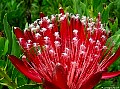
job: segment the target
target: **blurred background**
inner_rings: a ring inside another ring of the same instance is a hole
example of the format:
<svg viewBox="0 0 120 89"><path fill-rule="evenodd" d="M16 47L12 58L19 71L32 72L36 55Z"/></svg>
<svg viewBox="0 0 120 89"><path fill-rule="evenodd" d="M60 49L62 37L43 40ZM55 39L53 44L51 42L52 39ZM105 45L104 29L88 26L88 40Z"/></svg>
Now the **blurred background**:
<svg viewBox="0 0 120 89"><path fill-rule="evenodd" d="M17 89L42 89L41 85L36 83L32 81L27 78L14 68L14 67L8 59L7 56L8 54L12 54L18 56L16 57L21 57L22 53L18 44L15 36L13 31L13 27L20 27L23 31L26 26L27 26L35 20L39 18L39 13L42 12L47 16L51 16L50 15L59 13L59 7L63 7L66 13L67 12L76 14L80 14L80 16L84 16L82 15L88 16L94 18L98 15L99 11L101 13L102 23L106 25L105 26L106 30L110 30L110 36L108 40L112 38L115 44L115 46L113 51L114 53L120 44L120 0L0 0L0 89L13 89L17 87L19 88ZM94 89L119 89L120 87L120 76L114 78L106 80L102 80ZM109 71L115 71L120 70L120 57L109 69Z"/></svg>

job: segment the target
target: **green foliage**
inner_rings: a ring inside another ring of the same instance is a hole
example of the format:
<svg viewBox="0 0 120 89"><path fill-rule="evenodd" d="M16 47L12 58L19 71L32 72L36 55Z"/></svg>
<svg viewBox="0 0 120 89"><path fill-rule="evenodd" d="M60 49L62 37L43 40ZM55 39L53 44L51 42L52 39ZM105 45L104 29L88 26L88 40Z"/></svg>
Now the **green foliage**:
<svg viewBox="0 0 120 89"><path fill-rule="evenodd" d="M0 48L0 57L1 57L4 51L4 47L5 39L6 38L0 37L0 45L1 43Z"/></svg>
<svg viewBox="0 0 120 89"><path fill-rule="evenodd" d="M38 89L35 87L39 87L41 85L31 84L26 84L17 88L18 89ZM38 88L41 89L43 88Z"/></svg>
<svg viewBox="0 0 120 89"><path fill-rule="evenodd" d="M8 53L11 53L12 43L12 38L11 31L11 27L10 27L8 22L7 21L7 15L6 13L3 20L4 28L4 29L6 36L8 39L9 44L8 45Z"/></svg>
<svg viewBox="0 0 120 89"><path fill-rule="evenodd" d="M0 84L3 85L14 88L17 88L17 86L10 78L5 72L4 70L0 68Z"/></svg>

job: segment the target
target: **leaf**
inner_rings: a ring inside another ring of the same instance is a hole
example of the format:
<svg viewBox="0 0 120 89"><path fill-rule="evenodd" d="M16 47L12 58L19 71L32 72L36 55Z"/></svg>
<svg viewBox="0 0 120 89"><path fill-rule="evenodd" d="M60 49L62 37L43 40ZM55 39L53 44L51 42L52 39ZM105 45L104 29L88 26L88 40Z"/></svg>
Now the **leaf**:
<svg viewBox="0 0 120 89"><path fill-rule="evenodd" d="M120 8L120 0L115 0L115 5L116 3L117 8Z"/></svg>
<svg viewBox="0 0 120 89"><path fill-rule="evenodd" d="M105 81L102 85L102 87L107 87L111 85L112 83L112 81L108 80L110 81Z"/></svg>
<svg viewBox="0 0 120 89"><path fill-rule="evenodd" d="M0 80L0 84L3 85L5 85L11 87L16 88L17 86L10 78L3 69L0 68L0 77L4 77Z"/></svg>
<svg viewBox="0 0 120 89"><path fill-rule="evenodd" d="M106 7L103 12L102 15L102 23L107 23L109 16L110 9L113 4L114 3L111 3L107 6Z"/></svg>
<svg viewBox="0 0 120 89"><path fill-rule="evenodd" d="M5 61L4 60L0 60L0 68L3 68L5 65Z"/></svg>
<svg viewBox="0 0 120 89"><path fill-rule="evenodd" d="M20 86L21 86L27 83L27 79L26 81L25 77L22 76L18 77L20 76L16 76L17 80L17 85ZM21 75L22 75L22 74L21 73ZM22 81L21 82L21 80L22 80Z"/></svg>
<svg viewBox="0 0 120 89"><path fill-rule="evenodd" d="M77 10L77 6L78 0L73 0L73 7L74 13L78 13Z"/></svg>
<svg viewBox="0 0 120 89"><path fill-rule="evenodd" d="M3 55L5 55L7 53L8 49L9 42L7 38L4 45L6 46L4 46L4 50L2 54Z"/></svg>
<svg viewBox="0 0 120 89"><path fill-rule="evenodd" d="M95 17L99 14L98 13L102 11L103 10L102 6L103 8L101 1L102 0L92 0L93 11L92 11Z"/></svg>
<svg viewBox="0 0 120 89"><path fill-rule="evenodd" d="M116 18L114 23L109 22L110 27L110 31L111 29L113 34L114 33L118 30L118 18Z"/></svg>
<svg viewBox="0 0 120 89"><path fill-rule="evenodd" d="M0 85L0 89L4 89L2 87L4 86Z"/></svg>
<svg viewBox="0 0 120 89"><path fill-rule="evenodd" d="M0 20L0 31L3 30L3 24ZM1 13L1 12L0 11L0 13Z"/></svg>
<svg viewBox="0 0 120 89"><path fill-rule="evenodd" d="M17 5L17 8L21 8L20 7L23 3L24 5L24 1L20 1Z"/></svg>
<svg viewBox="0 0 120 89"><path fill-rule="evenodd" d="M2 54L4 50L4 48L5 38L1 37L0 38L0 58Z"/></svg>
<svg viewBox="0 0 120 89"><path fill-rule="evenodd" d="M102 0L92 0L93 8L94 12L100 4L100 1Z"/></svg>
<svg viewBox="0 0 120 89"><path fill-rule="evenodd" d="M23 85L23 82L25 85L28 81L27 82L28 79L22 74L14 67L12 70L12 72L11 77L14 82L15 80L15 83L19 86ZM22 81L21 82L21 80L22 80Z"/></svg>
<svg viewBox="0 0 120 89"><path fill-rule="evenodd" d="M37 84L26 84L24 85L23 85L17 88L18 89L33 89L37 87L39 87L39 85Z"/></svg>
<svg viewBox="0 0 120 89"><path fill-rule="evenodd" d="M85 4L81 2L80 1L80 6L77 8L79 12L79 7L81 7L82 11L82 15L88 16L88 12L89 13L87 9Z"/></svg>
<svg viewBox="0 0 120 89"><path fill-rule="evenodd" d="M11 28L8 22L7 21L7 12L4 16L3 22L4 26L4 30L7 38L9 42L9 44L8 47L9 45L8 49L8 53L11 53L12 45L12 37Z"/></svg>
<svg viewBox="0 0 120 89"><path fill-rule="evenodd" d="M103 9L104 11L103 4L101 4L97 7L97 11L96 16L98 15L98 12L102 13Z"/></svg>
<svg viewBox="0 0 120 89"><path fill-rule="evenodd" d="M120 29L117 31L116 31L114 35L109 38L108 39L106 43L106 45L110 43L110 42L114 42L115 45L114 46L113 50L111 51L115 52L116 52L116 51L120 45ZM114 44L109 44L112 46Z"/></svg>
<svg viewBox="0 0 120 89"><path fill-rule="evenodd" d="M16 56L19 57L21 53L21 50L16 38L16 35L15 37L14 33L12 29L12 43L13 41L12 45L12 49L11 54Z"/></svg>

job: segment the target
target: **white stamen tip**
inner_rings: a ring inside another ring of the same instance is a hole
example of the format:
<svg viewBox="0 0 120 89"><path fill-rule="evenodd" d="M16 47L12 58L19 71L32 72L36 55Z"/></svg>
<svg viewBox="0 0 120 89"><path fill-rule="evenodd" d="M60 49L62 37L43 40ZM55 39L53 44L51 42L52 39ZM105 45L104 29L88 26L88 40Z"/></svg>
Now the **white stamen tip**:
<svg viewBox="0 0 120 89"><path fill-rule="evenodd" d="M22 59L26 59L26 56L24 55L23 54Z"/></svg>
<svg viewBox="0 0 120 89"><path fill-rule="evenodd" d="M37 28L31 28L32 33L33 31L37 31Z"/></svg>
<svg viewBox="0 0 120 89"><path fill-rule="evenodd" d="M31 24L30 23L29 28L33 28L34 26L35 25Z"/></svg>
<svg viewBox="0 0 120 89"><path fill-rule="evenodd" d="M40 28L42 29L39 31L44 32L48 29L44 28Z"/></svg>
<svg viewBox="0 0 120 89"><path fill-rule="evenodd" d="M33 42L31 40L27 40L28 44L29 43Z"/></svg>
<svg viewBox="0 0 120 89"><path fill-rule="evenodd" d="M91 38L89 39L90 43L94 43L94 40Z"/></svg>
<svg viewBox="0 0 120 89"><path fill-rule="evenodd" d="M77 35L78 31L79 30L74 29L73 32L73 33Z"/></svg>
<svg viewBox="0 0 120 89"><path fill-rule="evenodd" d="M62 56L68 56L68 54L66 53L62 53Z"/></svg>
<svg viewBox="0 0 120 89"><path fill-rule="evenodd" d="M58 41L56 41L54 42L56 47L59 47L60 46L60 42Z"/></svg>
<svg viewBox="0 0 120 89"><path fill-rule="evenodd" d="M51 53L55 53L54 52L52 49L48 51Z"/></svg>
<svg viewBox="0 0 120 89"><path fill-rule="evenodd" d="M37 47L37 43L33 43L33 46L36 47Z"/></svg>
<svg viewBox="0 0 120 89"><path fill-rule="evenodd" d="M36 33L35 36L37 38L41 36L40 33Z"/></svg>
<svg viewBox="0 0 120 89"><path fill-rule="evenodd" d="M77 41L78 40L76 36L75 38L74 36L73 41Z"/></svg>
<svg viewBox="0 0 120 89"><path fill-rule="evenodd" d="M21 42L23 38L19 38L20 43Z"/></svg>
<svg viewBox="0 0 120 89"><path fill-rule="evenodd" d="M49 24L48 28L51 29L52 29L53 25L54 24Z"/></svg>
<svg viewBox="0 0 120 89"><path fill-rule="evenodd" d="M47 36L44 37L45 40L49 40L49 37Z"/></svg>
<svg viewBox="0 0 120 89"><path fill-rule="evenodd" d="M59 38L59 32L55 32L54 35L55 37Z"/></svg>

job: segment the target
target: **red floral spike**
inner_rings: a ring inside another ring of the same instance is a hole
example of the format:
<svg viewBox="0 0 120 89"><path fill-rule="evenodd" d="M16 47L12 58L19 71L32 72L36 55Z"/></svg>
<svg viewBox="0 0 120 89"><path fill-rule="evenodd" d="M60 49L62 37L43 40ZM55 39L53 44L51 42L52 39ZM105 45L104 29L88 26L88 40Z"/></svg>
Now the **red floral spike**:
<svg viewBox="0 0 120 89"><path fill-rule="evenodd" d="M40 12L40 18L46 17L44 16L46 15L42 12Z"/></svg>
<svg viewBox="0 0 120 89"><path fill-rule="evenodd" d="M19 29L21 28L15 27L14 28L14 32L19 42L22 47L22 48L26 50L27 42L26 44L27 40L25 38L24 33Z"/></svg>
<svg viewBox="0 0 120 89"><path fill-rule="evenodd" d="M36 82L42 83L41 82L41 78L38 72L37 74L37 71L33 71L31 67L28 67L24 65L23 61L19 60L19 59L12 55L9 55L8 57L10 60L19 71L32 80Z"/></svg>
<svg viewBox="0 0 120 89"><path fill-rule="evenodd" d="M67 85L67 77L65 73L64 67L60 64L57 64L54 71L53 72L53 83L61 89L69 89Z"/></svg>
<svg viewBox="0 0 120 89"><path fill-rule="evenodd" d="M118 60L118 58L120 55L120 47L119 47L115 54L109 57L109 58L105 63L102 68L104 70L110 66L117 58Z"/></svg>
<svg viewBox="0 0 120 89"><path fill-rule="evenodd" d="M92 75L91 75L89 79L86 79L86 80L82 85L80 89L91 89L100 81L102 74L102 72L97 72L99 73L96 73Z"/></svg>
<svg viewBox="0 0 120 89"><path fill-rule="evenodd" d="M65 14L63 8L61 6L59 9L61 14L62 12L63 16Z"/></svg>
<svg viewBox="0 0 120 89"><path fill-rule="evenodd" d="M43 80L43 87L46 89L62 89L58 87L50 82L46 80Z"/></svg>
<svg viewBox="0 0 120 89"><path fill-rule="evenodd" d="M120 71L116 71L118 72L104 72L102 75L102 79L107 79L115 77L119 75L120 75Z"/></svg>
<svg viewBox="0 0 120 89"><path fill-rule="evenodd" d="M36 82L42 82L45 89L90 89L94 87L98 82L99 84L100 79L106 79L114 77L120 75L120 72L114 72L108 73L107 70L110 65L120 56L120 46L114 55L112 52L113 47L113 45L110 47L106 45L105 45L109 34L106 31L101 23L100 14L99 12L98 17L97 17L96 21L91 18L88 18L84 16L81 19L77 13L77 15L65 14L64 13L63 9L60 8L60 14L54 15L51 16L51 19L42 15L42 16L33 23L29 25L29 28L26 28L23 33L19 28L16 27L14 31L17 38L20 44L23 49L24 55L26 58L23 57L22 60L20 60L14 56L9 56L9 58L13 64L19 71L32 80Z"/></svg>

